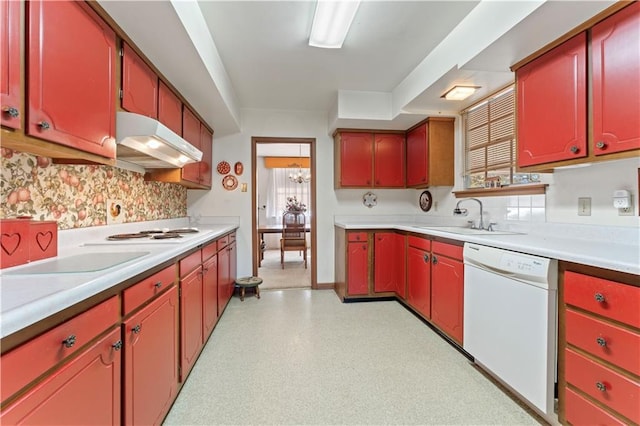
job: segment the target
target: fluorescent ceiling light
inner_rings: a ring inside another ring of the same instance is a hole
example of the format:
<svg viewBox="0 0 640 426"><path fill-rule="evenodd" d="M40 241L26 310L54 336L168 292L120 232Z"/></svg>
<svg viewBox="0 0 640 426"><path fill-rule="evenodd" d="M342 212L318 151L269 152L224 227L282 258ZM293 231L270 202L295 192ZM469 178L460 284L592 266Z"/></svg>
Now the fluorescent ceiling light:
<svg viewBox="0 0 640 426"><path fill-rule="evenodd" d="M463 100L467 98L473 94L480 86L455 86L440 97L442 97L448 100Z"/></svg>
<svg viewBox="0 0 640 426"><path fill-rule="evenodd" d="M309 46L324 48L341 48L359 6L361 0L318 0L317 3L309 41Z"/></svg>

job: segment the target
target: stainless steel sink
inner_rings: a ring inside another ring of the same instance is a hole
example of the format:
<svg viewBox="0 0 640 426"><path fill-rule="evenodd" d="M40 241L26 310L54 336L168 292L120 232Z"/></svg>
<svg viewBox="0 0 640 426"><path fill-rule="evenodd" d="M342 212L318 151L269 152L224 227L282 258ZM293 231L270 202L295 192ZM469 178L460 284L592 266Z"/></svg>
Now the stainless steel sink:
<svg viewBox="0 0 640 426"><path fill-rule="evenodd" d="M468 227L446 226L416 226L417 228L428 229L432 230L452 233L466 235L481 235L485 236L500 235L516 235L521 233L510 231L505 231L499 230L491 231L480 229L473 229Z"/></svg>
<svg viewBox="0 0 640 426"><path fill-rule="evenodd" d="M105 252L101 253L86 253L57 258L53 258L49 260L27 265L23 267L18 267L14 270L7 271L3 271L3 275L19 275L42 274L77 273L90 272L94 272L109 268L149 254L149 252Z"/></svg>

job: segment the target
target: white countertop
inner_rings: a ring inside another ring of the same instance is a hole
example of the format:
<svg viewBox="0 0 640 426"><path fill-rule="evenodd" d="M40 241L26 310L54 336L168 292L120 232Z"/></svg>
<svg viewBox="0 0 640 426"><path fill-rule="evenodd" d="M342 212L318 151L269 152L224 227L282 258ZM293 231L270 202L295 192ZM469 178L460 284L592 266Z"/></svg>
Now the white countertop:
<svg viewBox="0 0 640 426"><path fill-rule="evenodd" d="M342 220L336 219L335 225L342 228L351 230L364 229L392 229L412 232L485 245L550 258L639 275L640 271L640 248L637 241L638 230L631 228L626 229L627 234L622 242L615 241L615 238L594 239L592 235L575 226L575 231L581 231L585 238L580 238L570 232L545 233L535 229L523 234L497 235L465 235L441 231L436 227L442 224L433 224L434 228L430 229L424 229L430 224L421 224L402 222L394 223L374 221ZM603 227L602 232L613 236L626 230L617 228L609 230Z"/></svg>
<svg viewBox="0 0 640 426"><path fill-rule="evenodd" d="M101 245L90 246L83 243L115 233L134 232L154 227L137 224L136 227L102 227L83 231L75 230L59 232L58 257L38 261L0 271L0 337L4 337L133 277L206 242L239 228L237 224L212 224L199 227L199 233L180 243L151 244ZM91 253L98 256L102 253L113 253L142 252L148 253L135 259L123 262L111 267L91 272L15 275L23 269L27 271L30 266L61 260L69 256ZM183 227L185 223L173 221L169 227Z"/></svg>

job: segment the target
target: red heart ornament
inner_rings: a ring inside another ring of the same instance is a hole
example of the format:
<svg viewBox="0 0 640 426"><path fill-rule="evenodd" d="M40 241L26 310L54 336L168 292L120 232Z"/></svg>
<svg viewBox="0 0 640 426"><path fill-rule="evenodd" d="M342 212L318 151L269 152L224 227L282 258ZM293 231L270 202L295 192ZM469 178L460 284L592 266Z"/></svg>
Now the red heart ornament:
<svg viewBox="0 0 640 426"><path fill-rule="evenodd" d="M53 235L51 231L47 231L49 232L38 232L36 236L36 240L38 245L41 249L43 252L47 250L52 241L53 237Z"/></svg>
<svg viewBox="0 0 640 426"><path fill-rule="evenodd" d="M16 233L10 234L3 233L0 239L0 245L4 251L10 256L17 250L21 242L21 238L20 234Z"/></svg>

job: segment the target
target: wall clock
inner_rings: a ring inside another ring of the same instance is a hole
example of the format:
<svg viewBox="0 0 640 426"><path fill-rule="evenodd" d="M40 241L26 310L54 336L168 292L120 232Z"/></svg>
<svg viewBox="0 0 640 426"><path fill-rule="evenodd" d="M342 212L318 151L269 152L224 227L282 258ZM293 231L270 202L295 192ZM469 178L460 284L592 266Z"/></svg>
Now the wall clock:
<svg viewBox="0 0 640 426"><path fill-rule="evenodd" d="M419 200L419 204L422 211L427 212L431 209L433 200L431 194L427 189L420 194Z"/></svg>
<svg viewBox="0 0 640 426"><path fill-rule="evenodd" d="M364 194L363 199L363 203L366 207L371 208L377 205L377 197L374 193L370 192L368 192Z"/></svg>

